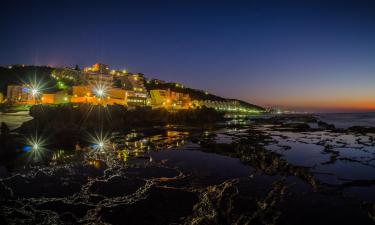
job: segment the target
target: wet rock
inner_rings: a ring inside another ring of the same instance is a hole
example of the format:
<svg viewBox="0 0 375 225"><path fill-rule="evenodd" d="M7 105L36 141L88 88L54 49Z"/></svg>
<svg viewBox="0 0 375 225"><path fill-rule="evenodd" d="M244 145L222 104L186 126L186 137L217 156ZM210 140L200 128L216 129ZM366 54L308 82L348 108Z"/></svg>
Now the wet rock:
<svg viewBox="0 0 375 225"><path fill-rule="evenodd" d="M160 167L146 167L144 168L128 168L124 170L124 174L128 177L135 177L147 179L152 178L170 178L175 177L179 175L179 173L177 170L168 168Z"/></svg>
<svg viewBox="0 0 375 225"><path fill-rule="evenodd" d="M335 126L333 124L329 124L325 122L321 121L316 122L318 123L319 128L321 128L327 130L335 130Z"/></svg>
<svg viewBox="0 0 375 225"><path fill-rule="evenodd" d="M301 194L295 193L284 200L280 207L282 211L278 224L284 225L299 225L302 223L307 225L326 224L345 224L349 225L360 224L362 225L373 224L373 221L367 216L366 211L362 210L359 204L354 201L345 200L336 195L329 195L317 193Z"/></svg>
<svg viewBox="0 0 375 225"><path fill-rule="evenodd" d="M258 189L251 180L245 179L237 179L233 180L229 180L219 185L208 187L207 191L203 192L200 197L200 201L194 208L194 213L184 221L184 224L265 224L275 224L280 213L277 207L282 200L285 191L285 187L282 182L276 182L271 184L269 188Z"/></svg>
<svg viewBox="0 0 375 225"><path fill-rule="evenodd" d="M52 200L53 201L48 201L44 203L40 204L36 206L37 209L46 210L50 210L55 212L64 217L68 220L69 214L75 215L72 217L76 217L81 218L85 216L88 210L93 208L93 206L91 206L84 204L80 203L76 204L70 204L66 203L61 200L54 201Z"/></svg>
<svg viewBox="0 0 375 225"><path fill-rule="evenodd" d="M304 132L309 131L311 130L310 126L306 123L298 123L292 122L294 123L284 123L281 127L273 129L276 130L290 131L297 132Z"/></svg>
<svg viewBox="0 0 375 225"><path fill-rule="evenodd" d="M132 204L123 204L112 206L102 208L99 213L102 221L113 224L123 224L125 223L130 225L135 224L152 224L156 225L175 224L180 224L182 219L192 213L193 206L198 200L197 196L193 193L177 189L171 189L154 187L150 190L146 199L142 199Z"/></svg>
<svg viewBox="0 0 375 225"><path fill-rule="evenodd" d="M375 133L375 127L369 127L357 126L353 126L349 128L348 127L348 131L356 133L364 134L371 133Z"/></svg>
<svg viewBox="0 0 375 225"><path fill-rule="evenodd" d="M71 195L77 192L81 189L81 184L77 183L69 183L69 185L62 185L60 177L48 176L42 174L44 173L40 172L33 179L27 178L20 176L16 176L11 179L4 181L5 185L11 188L14 196L21 197L43 197L41 196L48 197L62 197Z"/></svg>
<svg viewBox="0 0 375 225"><path fill-rule="evenodd" d="M101 181L103 180L95 181L89 188L89 192L99 194L108 197L112 197L129 195L135 192L141 187L145 184L145 181L140 179L133 178L131 179L118 176L113 176L107 180Z"/></svg>

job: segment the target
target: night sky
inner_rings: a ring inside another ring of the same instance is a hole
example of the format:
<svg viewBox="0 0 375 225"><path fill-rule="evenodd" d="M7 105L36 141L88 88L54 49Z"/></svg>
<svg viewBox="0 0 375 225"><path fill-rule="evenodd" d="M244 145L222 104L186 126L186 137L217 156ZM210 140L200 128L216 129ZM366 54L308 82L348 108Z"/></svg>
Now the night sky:
<svg viewBox="0 0 375 225"><path fill-rule="evenodd" d="M10 0L1 2L0 24L1 28L0 43L0 65L27 64L65 66L73 66L77 64L83 67L99 61L107 64L116 69L127 69L132 72L140 72L150 77L179 82L191 87L207 90L211 93L244 100L264 106L282 106L292 109L314 111L358 111L375 110L375 1L269 1L265 0L251 1L179 1L25 1Z"/></svg>

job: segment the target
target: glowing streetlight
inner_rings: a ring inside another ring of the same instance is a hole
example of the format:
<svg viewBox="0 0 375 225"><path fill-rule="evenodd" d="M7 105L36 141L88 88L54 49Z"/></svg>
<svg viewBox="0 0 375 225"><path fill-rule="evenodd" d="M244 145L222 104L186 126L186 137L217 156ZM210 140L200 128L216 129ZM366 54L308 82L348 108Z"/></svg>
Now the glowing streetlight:
<svg viewBox="0 0 375 225"><path fill-rule="evenodd" d="M38 103L37 102L37 97L40 93L38 89L34 87L31 89L32 98L33 96L34 100L34 104Z"/></svg>
<svg viewBox="0 0 375 225"><path fill-rule="evenodd" d="M39 147L38 143L34 143L32 147L34 148L32 149L36 151L40 148Z"/></svg>
<svg viewBox="0 0 375 225"><path fill-rule="evenodd" d="M38 95L39 92L38 89L34 88L33 87L31 91L33 96L36 97L34 96Z"/></svg>
<svg viewBox="0 0 375 225"><path fill-rule="evenodd" d="M98 88L97 93L99 97L103 97L104 95L104 90L103 89L99 89Z"/></svg>
<svg viewBox="0 0 375 225"><path fill-rule="evenodd" d="M93 146L95 150L101 151L105 151L105 150L109 149L111 144L110 139L107 135L102 132L97 133L96 131L94 135L89 135L90 141L90 142L94 144Z"/></svg>
<svg viewBox="0 0 375 225"><path fill-rule="evenodd" d="M103 100L105 96L107 96L108 91L110 87L105 83L100 82L96 83L96 84L93 89L93 93L96 95L93 97L97 97L99 102L101 102L102 98Z"/></svg>

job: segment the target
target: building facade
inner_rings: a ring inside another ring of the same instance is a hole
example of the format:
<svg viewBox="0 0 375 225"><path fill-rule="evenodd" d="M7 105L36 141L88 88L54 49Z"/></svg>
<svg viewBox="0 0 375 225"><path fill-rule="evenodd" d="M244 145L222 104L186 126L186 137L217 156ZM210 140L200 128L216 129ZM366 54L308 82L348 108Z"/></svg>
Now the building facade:
<svg viewBox="0 0 375 225"><path fill-rule="evenodd" d="M38 102L38 96L33 96L30 86L26 85L8 85L7 90L7 101L14 104L34 104L37 100Z"/></svg>
<svg viewBox="0 0 375 225"><path fill-rule="evenodd" d="M169 89L166 90L162 89L156 89L150 91L151 101L151 106L154 108L159 108L161 107L169 109L187 109L191 107L192 106L191 101L189 94L182 93L178 92L174 92Z"/></svg>

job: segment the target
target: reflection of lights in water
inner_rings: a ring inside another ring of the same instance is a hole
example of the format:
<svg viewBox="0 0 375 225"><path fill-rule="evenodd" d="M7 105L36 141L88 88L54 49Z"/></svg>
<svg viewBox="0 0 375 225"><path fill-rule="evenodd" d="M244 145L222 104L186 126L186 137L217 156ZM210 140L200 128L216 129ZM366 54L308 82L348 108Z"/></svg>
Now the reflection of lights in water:
<svg viewBox="0 0 375 225"><path fill-rule="evenodd" d="M101 166L101 164L99 160L88 160L88 164L91 166L96 167L94 168L99 169Z"/></svg>
<svg viewBox="0 0 375 225"><path fill-rule="evenodd" d="M60 149L60 150L55 151L52 156L52 160L55 161L64 160L72 157L70 156L72 155L67 155L65 151Z"/></svg>
<svg viewBox="0 0 375 225"><path fill-rule="evenodd" d="M118 151L117 156L118 159L124 162L126 162L128 159L128 152L125 150L121 150L123 151Z"/></svg>
<svg viewBox="0 0 375 225"><path fill-rule="evenodd" d="M34 160L40 160L45 152L46 151L45 147L46 143L46 141L44 138L40 137L36 134L35 135L28 138L26 138L26 143L27 145L23 147L23 151L28 153L27 154Z"/></svg>
<svg viewBox="0 0 375 225"><path fill-rule="evenodd" d="M39 148L39 147L38 143L34 143L36 144L33 144L33 150L37 151Z"/></svg>
<svg viewBox="0 0 375 225"><path fill-rule="evenodd" d="M111 145L110 139L107 134L103 134L103 132L98 132L100 133L95 133L95 135L90 135L90 142L94 144L94 146L93 146L95 150L104 151L112 148L113 150L115 146Z"/></svg>
<svg viewBox="0 0 375 225"><path fill-rule="evenodd" d="M141 134L134 133L130 133L125 136L125 146L134 154L138 155L143 152L148 151L162 149L169 149L179 147L185 143L184 140L189 134L189 132L174 131L168 130L170 131L166 131L164 135L159 134L147 137L145 137ZM140 137L138 136L143 136L136 141L134 137Z"/></svg>

